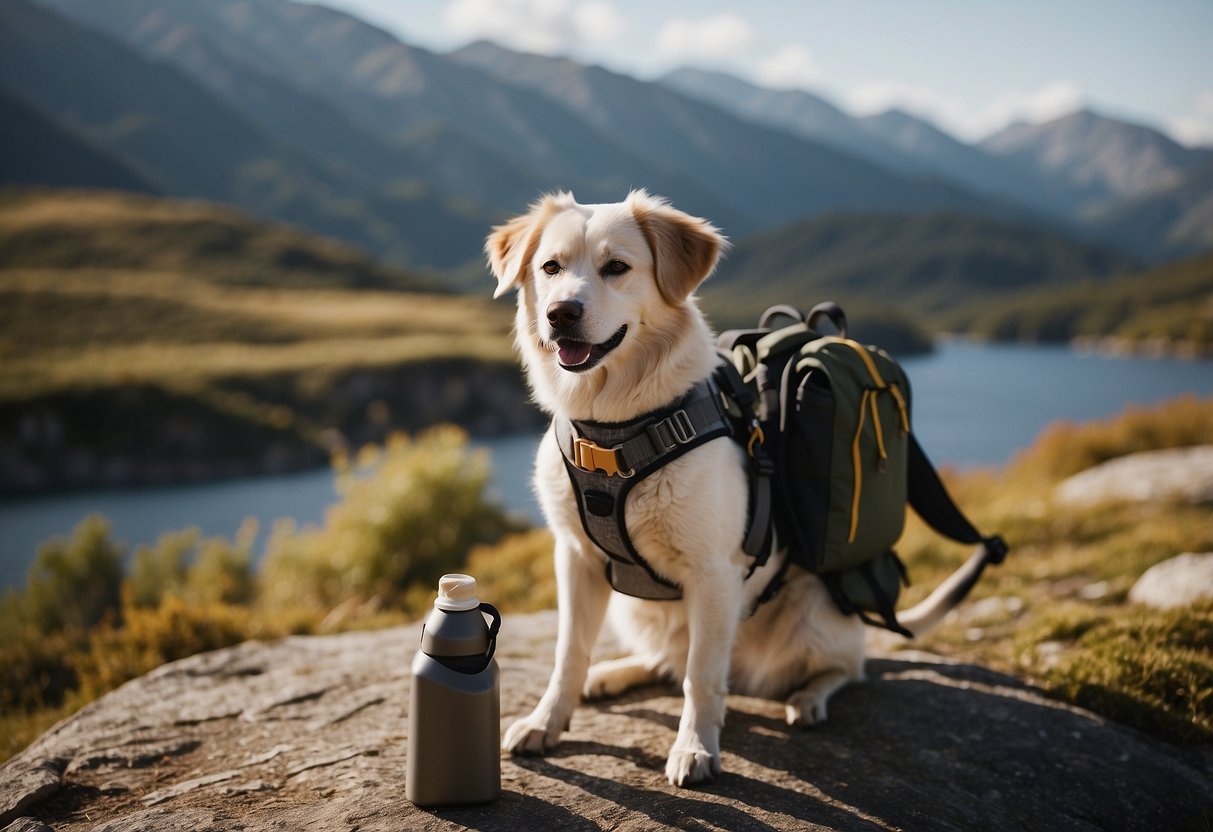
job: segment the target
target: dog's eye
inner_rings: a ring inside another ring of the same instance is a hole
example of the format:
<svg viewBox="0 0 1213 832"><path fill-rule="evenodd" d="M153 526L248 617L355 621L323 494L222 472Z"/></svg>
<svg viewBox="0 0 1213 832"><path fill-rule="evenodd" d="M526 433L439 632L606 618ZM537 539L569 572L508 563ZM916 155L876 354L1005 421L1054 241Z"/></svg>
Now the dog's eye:
<svg viewBox="0 0 1213 832"><path fill-rule="evenodd" d="M603 268L601 273L605 276L618 276L626 273L631 269L630 265L620 260L616 259L609 261Z"/></svg>
<svg viewBox="0 0 1213 832"><path fill-rule="evenodd" d="M561 271L561 266L556 260L549 260L542 265L542 270L549 275L555 275Z"/></svg>

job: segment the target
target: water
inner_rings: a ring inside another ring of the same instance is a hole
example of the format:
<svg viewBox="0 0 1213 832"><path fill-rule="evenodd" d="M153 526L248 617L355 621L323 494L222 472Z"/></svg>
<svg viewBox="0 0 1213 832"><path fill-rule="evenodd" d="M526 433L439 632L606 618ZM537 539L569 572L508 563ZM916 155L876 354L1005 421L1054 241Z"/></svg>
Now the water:
<svg viewBox="0 0 1213 832"><path fill-rule="evenodd" d="M1164 359L1114 358L1079 354L1064 347L982 345L958 341L946 343L933 355L907 359L903 362L912 383L915 431L934 463L967 467L1002 464L1031 442L1044 427L1055 420L1087 421L1120 413L1130 403L1148 404L1183 394L1213 395L1213 364ZM277 517L293 517L300 526L323 523L325 507L336 501L333 474L326 469L289 475L168 487L119 489L0 501L0 586L21 584L39 542L55 535L65 535L89 512L99 512L110 520L116 536L132 546L154 542L163 533L197 525L205 535L232 536L247 516L258 518L263 542ZM506 507L537 524L542 522L530 485L531 460L540 437L529 435L477 442L492 454L495 475L494 490Z"/></svg>

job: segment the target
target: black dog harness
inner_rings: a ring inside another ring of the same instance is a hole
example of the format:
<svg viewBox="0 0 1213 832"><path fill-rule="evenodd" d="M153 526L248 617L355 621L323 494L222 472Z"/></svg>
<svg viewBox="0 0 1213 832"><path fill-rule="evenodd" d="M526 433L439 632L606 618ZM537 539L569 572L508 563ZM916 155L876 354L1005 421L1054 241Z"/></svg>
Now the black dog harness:
<svg viewBox="0 0 1213 832"><path fill-rule="evenodd" d="M607 576L612 588L627 595L652 600L675 600L682 597L681 586L656 572L633 545L625 524L625 505L630 490L651 473L693 449L716 438L737 436L736 418L726 413L719 386L712 377L696 383L686 395L662 408L628 422L608 423L554 419L552 427L575 493L582 522L587 535L608 555ZM752 438L747 449L750 453L750 508L743 548L753 559L750 574L767 560L771 547L770 464Z"/></svg>

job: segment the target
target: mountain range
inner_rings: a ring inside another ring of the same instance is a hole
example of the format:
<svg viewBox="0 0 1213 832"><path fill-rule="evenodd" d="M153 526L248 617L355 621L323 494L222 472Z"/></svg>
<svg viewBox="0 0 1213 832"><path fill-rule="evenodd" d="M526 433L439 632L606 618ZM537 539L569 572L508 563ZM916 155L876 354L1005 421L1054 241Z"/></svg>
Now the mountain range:
<svg viewBox="0 0 1213 832"><path fill-rule="evenodd" d="M6 117L5 153L0 182L112 187L218 201L353 243L383 258L414 267L482 277L480 247L488 225L522 209L543 190L571 189L584 201L619 199L629 187L645 187L716 223L737 240L830 214L974 215L1017 228L1028 225L1119 245L1144 259L1161 260L1209 248L1210 150L1183 148L1156 131L1085 112L1042 125L1015 125L976 146L961 142L919 118L898 111L859 119L808 93L761 90L735 78L685 69L652 83L569 60L516 53L483 41L443 55L408 44L344 12L283 0L7 0L0 7L0 109Z"/></svg>
<svg viewBox="0 0 1213 832"><path fill-rule="evenodd" d="M852 117L824 99L802 90L766 90L722 73L685 68L663 76L661 84L763 123L864 156L899 171L943 177L977 193L1011 200L1077 232L1124 245L1123 221L1141 211L1160 214L1160 203L1167 203L1174 223L1133 235L1131 247L1139 255L1161 259L1201 251L1209 246L1207 227L1187 213L1194 193L1210 194L1205 168L1213 159L1213 148L1185 148L1158 131L1082 110L1041 124L1014 123L975 145L964 143L922 119L896 109L866 117Z"/></svg>

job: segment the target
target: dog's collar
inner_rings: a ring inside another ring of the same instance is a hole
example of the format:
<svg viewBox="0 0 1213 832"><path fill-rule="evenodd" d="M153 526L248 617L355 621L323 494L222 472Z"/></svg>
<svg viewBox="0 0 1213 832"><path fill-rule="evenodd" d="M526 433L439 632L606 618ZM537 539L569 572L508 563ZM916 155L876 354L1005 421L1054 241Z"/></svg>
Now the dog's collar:
<svg viewBox="0 0 1213 832"><path fill-rule="evenodd" d="M582 472L626 479L660 466L669 457L710 438L731 434L731 427L725 416L719 389L711 377L699 381L685 394L664 407L625 422L611 423L554 418L553 429L562 453L570 464Z"/></svg>

